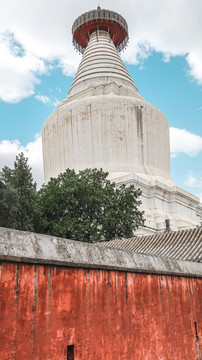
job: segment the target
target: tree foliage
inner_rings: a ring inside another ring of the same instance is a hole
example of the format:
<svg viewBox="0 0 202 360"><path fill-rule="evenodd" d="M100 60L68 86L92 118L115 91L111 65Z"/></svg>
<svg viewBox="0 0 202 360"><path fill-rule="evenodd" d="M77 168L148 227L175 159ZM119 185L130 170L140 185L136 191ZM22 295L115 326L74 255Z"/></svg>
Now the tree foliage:
<svg viewBox="0 0 202 360"><path fill-rule="evenodd" d="M64 173L59 175L58 178L52 178L47 185L43 185L37 196L37 207L40 218L37 231L48 234L71 239L90 242L109 240L116 237L131 237L135 229L144 223L143 214L138 208L140 203L139 197L141 193L139 189L136 191L133 185L127 187L124 185L117 187L107 179L108 173L101 170L93 169L87 169L76 174L74 170L67 169Z"/></svg>
<svg viewBox="0 0 202 360"><path fill-rule="evenodd" d="M87 169L78 173L73 170L68 169L56 178L51 178L47 185L43 185L40 190L36 193L36 184L33 180L31 169L28 165L28 159L21 153L16 158L14 164L14 168L4 167L0 173L0 226L12 228L20 230L31 231L82 241L93 242L108 240L118 237L131 237L135 229L144 223L143 214L138 208L141 203L139 199L141 192L135 189L133 185L127 187L122 184L119 188L108 180L108 173L97 169Z"/></svg>
<svg viewBox="0 0 202 360"><path fill-rule="evenodd" d="M34 231L34 219L36 215L36 183L34 183L33 178L31 173L31 169L28 165L28 159L24 157L24 153L20 153L16 158L13 169L8 168L10 167L5 166L0 173L0 226L18 229L19 230L23 230Z"/></svg>

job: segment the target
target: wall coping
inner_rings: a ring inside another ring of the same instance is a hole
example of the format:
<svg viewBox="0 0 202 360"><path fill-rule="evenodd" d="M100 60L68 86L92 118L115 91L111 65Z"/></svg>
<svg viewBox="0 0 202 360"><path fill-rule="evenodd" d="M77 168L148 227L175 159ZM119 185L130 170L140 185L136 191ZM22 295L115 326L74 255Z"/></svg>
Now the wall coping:
<svg viewBox="0 0 202 360"><path fill-rule="evenodd" d="M46 235L4 228L0 228L0 260L13 262L35 264L41 264L54 265L66 267L72 267L94 269L114 270L131 272L135 273L160 274L191 277L202 277L202 264L188 261L184 261L168 258L148 255L122 250L107 248L102 247L98 245L85 243Z"/></svg>

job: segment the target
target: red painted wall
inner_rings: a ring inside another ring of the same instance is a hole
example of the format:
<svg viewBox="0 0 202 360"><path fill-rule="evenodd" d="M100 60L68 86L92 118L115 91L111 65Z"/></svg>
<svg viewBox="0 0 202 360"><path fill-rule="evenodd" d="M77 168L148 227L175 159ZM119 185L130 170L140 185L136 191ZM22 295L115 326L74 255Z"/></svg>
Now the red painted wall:
<svg viewBox="0 0 202 360"><path fill-rule="evenodd" d="M67 360L67 345L75 344L75 360L123 359L136 360L199 360L199 338L202 342L202 329L200 321L202 314L202 283L200 279L128 273L112 271L63 268L63 267L9 263L4 262L1 267L0 276L1 281L0 294L0 360L7 360L46 360ZM197 326L198 339L196 335L195 321Z"/></svg>

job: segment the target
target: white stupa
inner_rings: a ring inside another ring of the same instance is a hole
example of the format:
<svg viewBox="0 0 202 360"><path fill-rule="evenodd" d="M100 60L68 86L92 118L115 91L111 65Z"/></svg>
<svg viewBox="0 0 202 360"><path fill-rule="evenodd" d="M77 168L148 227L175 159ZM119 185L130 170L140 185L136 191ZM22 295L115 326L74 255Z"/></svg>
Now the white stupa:
<svg viewBox="0 0 202 360"><path fill-rule="evenodd" d="M134 184L142 190L142 204L141 209L145 211L146 227L137 231L141 234L148 234L165 229L165 220L169 218L171 230L175 230L194 227L201 224L202 216L202 206L197 197L181 189L175 184L170 175L170 159L169 128L167 119L161 111L144 100L139 93L118 52L124 48L128 40L128 30L126 21L118 14L111 11L98 9L81 15L74 23L72 29L74 46L84 54L67 97L48 118L44 125L42 135L45 182L63 172L68 168L72 168L78 171L87 168L102 168L109 173L109 178L119 184Z"/></svg>

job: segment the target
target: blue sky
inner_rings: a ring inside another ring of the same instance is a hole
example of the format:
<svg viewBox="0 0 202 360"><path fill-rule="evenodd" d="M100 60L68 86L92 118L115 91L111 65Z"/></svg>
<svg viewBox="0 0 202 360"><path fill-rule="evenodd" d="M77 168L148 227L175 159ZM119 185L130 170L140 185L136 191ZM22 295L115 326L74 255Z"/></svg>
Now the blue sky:
<svg viewBox="0 0 202 360"><path fill-rule="evenodd" d="M122 14L128 20L130 40L128 49L121 55L140 93L146 100L159 108L167 116L171 130L171 175L177 184L188 191L202 197L202 62L202 46L201 42L202 28L199 14L202 9L201 2L196 0L192 2L186 0L166 1L155 0L129 1L102 1L101 7L110 8ZM41 132L44 121L55 108L57 103L66 97L81 57L74 50L71 43L71 26L76 17L82 13L97 6L94 1L88 1L83 4L76 0L73 9L70 1L36 1L31 6L24 0L17 0L0 6L0 50L1 54L0 69L0 166L7 165L11 167L16 154L23 150L28 157L38 184L42 183L42 169ZM15 15L17 11L17 21Z"/></svg>

